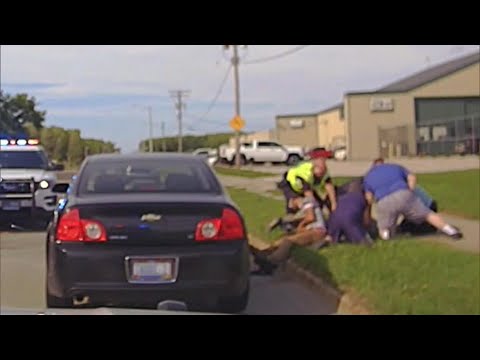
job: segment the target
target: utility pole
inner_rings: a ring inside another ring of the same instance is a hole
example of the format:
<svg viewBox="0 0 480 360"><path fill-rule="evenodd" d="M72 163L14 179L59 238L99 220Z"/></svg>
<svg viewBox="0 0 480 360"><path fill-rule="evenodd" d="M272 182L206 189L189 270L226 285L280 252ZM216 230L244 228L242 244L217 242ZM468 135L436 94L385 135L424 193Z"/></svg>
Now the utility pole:
<svg viewBox="0 0 480 360"><path fill-rule="evenodd" d="M175 90L170 92L170 94L173 99L175 103L175 107L177 115L178 127L178 152L181 153L183 152L183 110L187 107L183 100L190 94L190 90Z"/></svg>
<svg viewBox="0 0 480 360"><path fill-rule="evenodd" d="M140 108L143 110L147 110L148 114L149 137L149 142L148 151L151 153L153 153L154 149L153 148L153 126L152 111L152 107L150 106L143 106L135 104L132 106L136 108Z"/></svg>
<svg viewBox="0 0 480 360"><path fill-rule="evenodd" d="M153 153L154 149L153 148L153 127L152 112L152 108L153 107L149 106L147 107L148 111L149 123L149 152L152 153Z"/></svg>
<svg viewBox="0 0 480 360"><path fill-rule="evenodd" d="M233 56L231 60L232 65L234 70L234 81L235 103L235 117L241 117L240 100L240 89L239 68L240 60L239 53L238 49L239 45L224 45L224 47L227 51L231 46L233 49ZM235 156L235 166L239 169L241 165L240 146L240 131L235 131L235 149L236 147ZM246 47L246 45L243 46Z"/></svg>
<svg viewBox="0 0 480 360"><path fill-rule="evenodd" d="M165 123L163 120L161 123L162 145L162 151L165 152L166 152L166 147L165 130Z"/></svg>

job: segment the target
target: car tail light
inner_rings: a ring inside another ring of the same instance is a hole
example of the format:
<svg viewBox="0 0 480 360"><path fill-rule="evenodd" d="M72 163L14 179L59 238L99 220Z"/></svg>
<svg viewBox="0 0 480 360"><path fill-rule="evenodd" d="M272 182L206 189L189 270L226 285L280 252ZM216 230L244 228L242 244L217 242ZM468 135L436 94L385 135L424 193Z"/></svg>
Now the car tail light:
<svg viewBox="0 0 480 360"><path fill-rule="evenodd" d="M71 209L60 218L56 233L56 240L63 242L106 242L107 240L106 231L103 225L99 222L93 220L81 219L80 214L78 209Z"/></svg>
<svg viewBox="0 0 480 360"><path fill-rule="evenodd" d="M227 208L223 210L222 217L217 219L210 219L202 221L198 224L196 229L195 240L201 242L216 241L240 240L245 239L245 230L241 219L238 213L232 209Z"/></svg>

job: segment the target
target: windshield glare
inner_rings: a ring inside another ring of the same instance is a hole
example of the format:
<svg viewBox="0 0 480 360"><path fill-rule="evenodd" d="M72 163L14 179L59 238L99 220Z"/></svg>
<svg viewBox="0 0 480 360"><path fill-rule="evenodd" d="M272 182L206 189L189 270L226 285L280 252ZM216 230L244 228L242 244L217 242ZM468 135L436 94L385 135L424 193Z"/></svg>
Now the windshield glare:
<svg viewBox="0 0 480 360"><path fill-rule="evenodd" d="M40 151L10 151L0 150L0 168L7 169L40 169L45 170L48 166L48 162L46 157L44 153Z"/></svg>

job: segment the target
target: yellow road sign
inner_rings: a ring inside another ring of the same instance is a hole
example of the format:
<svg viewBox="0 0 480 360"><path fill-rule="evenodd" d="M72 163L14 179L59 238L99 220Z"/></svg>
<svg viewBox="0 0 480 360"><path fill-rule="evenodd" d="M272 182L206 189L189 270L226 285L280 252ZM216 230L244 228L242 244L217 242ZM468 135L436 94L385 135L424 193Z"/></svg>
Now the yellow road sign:
<svg viewBox="0 0 480 360"><path fill-rule="evenodd" d="M229 123L231 128L236 131L241 131L245 126L245 121L239 116L235 116Z"/></svg>

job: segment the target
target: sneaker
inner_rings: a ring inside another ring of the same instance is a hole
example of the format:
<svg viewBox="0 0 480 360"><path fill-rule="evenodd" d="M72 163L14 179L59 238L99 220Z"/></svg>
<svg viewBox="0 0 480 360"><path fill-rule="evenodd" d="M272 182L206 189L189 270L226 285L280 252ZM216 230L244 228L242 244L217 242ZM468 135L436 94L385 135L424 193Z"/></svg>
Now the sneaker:
<svg viewBox="0 0 480 360"><path fill-rule="evenodd" d="M463 233L456 227L452 227L455 229L455 233L454 233L450 235L447 235L450 237L455 240L459 240L463 238Z"/></svg>
<svg viewBox="0 0 480 360"><path fill-rule="evenodd" d="M268 260L266 256L263 254L254 254L254 260L255 264L260 268L254 273L258 274L269 275L273 275L278 266L278 265L274 264Z"/></svg>

